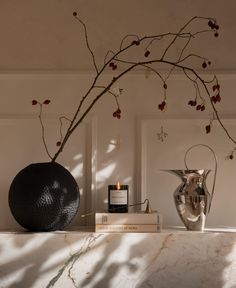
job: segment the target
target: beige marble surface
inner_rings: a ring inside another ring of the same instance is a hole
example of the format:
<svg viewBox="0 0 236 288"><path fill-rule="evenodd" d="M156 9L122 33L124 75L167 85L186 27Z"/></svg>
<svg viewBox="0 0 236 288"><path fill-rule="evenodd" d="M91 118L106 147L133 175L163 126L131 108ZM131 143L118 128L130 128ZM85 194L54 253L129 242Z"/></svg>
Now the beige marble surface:
<svg viewBox="0 0 236 288"><path fill-rule="evenodd" d="M232 288L236 287L236 229L208 229L204 232L190 232L178 228L165 230L160 233L122 233L104 234L77 231L46 233L30 233L5 231L0 232L0 288L24 288L33 287L37 288L48 287L60 287L64 288L85 287L103 288L116 287L128 288L132 287L185 288L211 288Z"/></svg>

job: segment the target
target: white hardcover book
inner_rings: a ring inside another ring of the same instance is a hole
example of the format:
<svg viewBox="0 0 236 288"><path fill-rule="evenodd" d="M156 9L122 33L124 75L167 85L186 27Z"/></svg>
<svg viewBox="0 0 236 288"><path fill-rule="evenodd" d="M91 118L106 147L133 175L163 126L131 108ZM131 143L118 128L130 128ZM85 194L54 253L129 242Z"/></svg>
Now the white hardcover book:
<svg viewBox="0 0 236 288"><path fill-rule="evenodd" d="M95 224L106 224L104 225L111 224L117 225L132 224L140 224L138 225L147 224L162 224L162 218L160 214L156 211L154 211L150 213L139 212L131 213L96 213L95 216Z"/></svg>
<svg viewBox="0 0 236 288"><path fill-rule="evenodd" d="M138 233L142 233L140 232L147 233L151 233L160 232L162 227L160 226L162 225L152 224L127 224L121 225L123 224L118 225L110 224L105 225L103 224L96 224L95 227L95 232L106 233L131 233L129 232Z"/></svg>

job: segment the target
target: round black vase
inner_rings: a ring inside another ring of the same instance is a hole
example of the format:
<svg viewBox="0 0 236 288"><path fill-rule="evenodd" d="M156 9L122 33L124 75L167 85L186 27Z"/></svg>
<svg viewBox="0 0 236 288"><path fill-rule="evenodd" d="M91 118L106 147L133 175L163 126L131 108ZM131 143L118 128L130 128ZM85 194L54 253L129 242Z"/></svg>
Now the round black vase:
<svg viewBox="0 0 236 288"><path fill-rule="evenodd" d="M79 188L74 178L67 169L55 162L47 162L45 163L35 163L26 167L16 175L11 184L9 192L9 204L11 212L18 223L29 231L39 232L61 230L70 223L78 211L80 199Z"/></svg>

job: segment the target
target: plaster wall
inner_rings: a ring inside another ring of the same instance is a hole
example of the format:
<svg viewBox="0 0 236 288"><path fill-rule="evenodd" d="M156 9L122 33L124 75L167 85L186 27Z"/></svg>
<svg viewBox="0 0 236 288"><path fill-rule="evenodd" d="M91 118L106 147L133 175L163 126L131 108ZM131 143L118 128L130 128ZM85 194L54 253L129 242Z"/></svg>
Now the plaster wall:
<svg viewBox="0 0 236 288"><path fill-rule="evenodd" d="M235 161L225 161L225 155L234 147L216 124L211 135L206 135L204 128L212 114L210 108L203 112L197 112L191 107L187 105L188 100L194 97L194 90L191 83L178 74L174 75L168 84L168 110L162 113L157 108L163 97L162 85L152 74L147 78L144 74L139 73L125 76L119 83L119 87L123 89L123 94L119 97L122 114L122 118L118 120L112 117L112 113L116 110L116 104L113 97L109 94L103 97L91 112L89 116L74 135L64 151L63 155L58 158L58 162L67 167L77 179L82 192L80 214L106 209L107 201L107 186L119 181L130 186L130 204L141 200L145 195L152 199L154 208L164 214L164 225L179 225L180 223L173 205L166 210L166 204L172 202L171 190L176 184L175 179L161 177L161 182L166 181L165 189L169 189L167 198L163 196L167 193L161 189L148 189L152 192L143 191L143 164L139 159L147 154L143 153L142 133L141 124L145 121L149 133L155 125L154 133L158 132L161 126L167 127L165 121L172 121L168 127L168 136L162 144L157 138L152 143L149 137L146 142L151 144L150 152L146 163L149 174L145 179L148 183L162 187L160 183L155 183L155 175L151 169L183 167L181 156L188 145L192 145L199 141L211 145L219 157L220 176L213 207L209 220L210 226L236 226L236 213L234 207L235 198L234 181ZM64 73L10 73L0 75L0 93L1 97L0 114L0 131L1 135L0 150L0 169L1 173L0 190L0 229L19 229L18 225L12 217L8 206L7 197L10 184L17 172L30 163L44 161L49 161L42 144L40 126L38 120L38 108L31 105L32 98L41 101L48 99L52 101L44 110L44 118L46 130L46 136L51 153L56 150L55 144L58 139L59 127L58 117L63 115L70 117L75 110L83 94L88 88L94 76L90 74ZM234 73L219 73L222 101L217 107L222 117L232 121L229 125L232 135L236 136L234 122L236 115L235 105L236 77ZM191 130L182 128L191 124L198 126L198 137L194 138L191 133L192 142L186 142L186 138ZM101 85L114 76L107 73L103 79ZM79 214L73 224L83 224ZM158 158L152 157L155 144L157 149ZM167 158L160 157L158 150L166 154ZM151 158L158 162L156 166L149 162ZM212 165L212 159L209 159L208 165ZM178 134L178 127L183 130ZM159 199L168 199L162 202ZM182 149L180 154L179 147Z"/></svg>

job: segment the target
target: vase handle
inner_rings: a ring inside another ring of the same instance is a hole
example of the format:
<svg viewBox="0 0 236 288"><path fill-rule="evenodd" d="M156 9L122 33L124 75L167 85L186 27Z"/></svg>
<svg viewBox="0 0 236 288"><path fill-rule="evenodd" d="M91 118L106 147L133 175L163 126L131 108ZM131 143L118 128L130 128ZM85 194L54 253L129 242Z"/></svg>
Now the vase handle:
<svg viewBox="0 0 236 288"><path fill-rule="evenodd" d="M218 163L216 155L213 149L209 146L205 144L196 144L187 149L187 151L185 153L184 160L185 166L187 170L190 170L187 165L186 160L188 152L193 148L197 147L198 146L202 146L208 148L212 153L214 157L215 163L214 175L213 182L212 190L211 194L211 198L209 206L209 211L210 213L211 204L213 197L215 189L216 178L217 172Z"/></svg>

